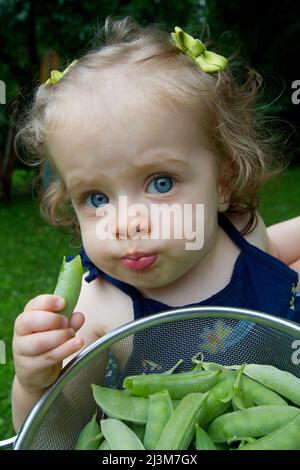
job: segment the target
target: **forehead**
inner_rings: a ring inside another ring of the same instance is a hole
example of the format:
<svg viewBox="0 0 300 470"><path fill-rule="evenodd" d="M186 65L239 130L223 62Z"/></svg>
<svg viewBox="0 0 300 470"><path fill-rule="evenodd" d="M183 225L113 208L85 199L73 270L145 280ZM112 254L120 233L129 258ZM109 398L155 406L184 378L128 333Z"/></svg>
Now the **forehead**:
<svg viewBox="0 0 300 470"><path fill-rule="evenodd" d="M202 149L210 150L210 141L207 130L207 121L204 110L196 113L192 110L180 105L149 88L146 83L139 87L133 80L120 80L115 78L100 86L83 90L77 96L71 95L60 101L55 114L53 108L46 138L46 147L59 172L66 165L72 166L73 171L77 165L87 166L97 160L107 168L115 162L124 166L137 161L143 164L143 159L147 160L148 154L156 148L163 154L176 153L184 157L189 154L189 150L197 145Z"/></svg>

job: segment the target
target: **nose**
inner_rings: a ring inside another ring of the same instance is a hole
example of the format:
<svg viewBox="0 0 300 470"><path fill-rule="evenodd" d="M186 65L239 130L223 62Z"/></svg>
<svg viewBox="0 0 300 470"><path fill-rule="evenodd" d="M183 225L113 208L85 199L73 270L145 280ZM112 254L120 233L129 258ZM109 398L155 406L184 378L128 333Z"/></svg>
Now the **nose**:
<svg viewBox="0 0 300 470"><path fill-rule="evenodd" d="M123 239L132 238L130 239L147 238L151 231L151 225L149 211L146 205L142 204L135 203L128 206L128 208L120 207L116 214L117 217L115 226L116 228L116 239Z"/></svg>

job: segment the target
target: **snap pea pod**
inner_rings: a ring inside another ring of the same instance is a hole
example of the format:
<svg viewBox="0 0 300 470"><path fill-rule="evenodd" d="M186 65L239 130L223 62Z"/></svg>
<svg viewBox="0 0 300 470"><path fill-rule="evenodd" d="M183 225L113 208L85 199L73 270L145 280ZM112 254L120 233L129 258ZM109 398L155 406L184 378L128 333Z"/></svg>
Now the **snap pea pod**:
<svg viewBox="0 0 300 470"><path fill-rule="evenodd" d="M242 387L244 394L248 396L250 400L254 401L254 404L259 406L262 405L288 406L288 403L282 397L272 390L267 388L263 385L248 377L243 374L242 383Z"/></svg>
<svg viewBox="0 0 300 470"><path fill-rule="evenodd" d="M103 435L100 431L100 427L96 420L96 413L92 419L83 429L80 434L77 442L75 446L75 450L94 450L98 449L100 444L103 439Z"/></svg>
<svg viewBox="0 0 300 470"><path fill-rule="evenodd" d="M182 399L167 422L155 447L156 450L184 450L189 448L195 432L195 426L196 422L200 421L204 410L203 405L207 397L207 393L190 393Z"/></svg>
<svg viewBox="0 0 300 470"><path fill-rule="evenodd" d="M106 415L112 418L143 424L147 422L148 403L148 399L143 397L136 397L122 391L94 385L92 385L93 395L94 399L98 405Z"/></svg>
<svg viewBox="0 0 300 470"><path fill-rule="evenodd" d="M195 392L205 392L211 388L218 380L219 371L198 371L194 372L184 372L170 375L158 374L146 374L126 377L123 384L124 388L128 390L134 395L146 397L151 394L157 393L162 390L168 390L169 394L172 399L181 399L187 394Z"/></svg>
<svg viewBox="0 0 300 470"><path fill-rule="evenodd" d="M211 439L207 433L196 423L195 428L196 426L196 450L217 450L216 447Z"/></svg>
<svg viewBox="0 0 300 470"><path fill-rule="evenodd" d="M213 442L226 442L236 440L240 440L246 436L253 437L260 437L271 433L281 426L287 423L300 414L300 409L292 406L269 406L265 405L245 409L221 415L211 423L207 431Z"/></svg>
<svg viewBox="0 0 300 470"><path fill-rule="evenodd" d="M144 445L146 449L154 449L161 434L167 422L171 416L173 412L173 405L169 394L166 390L149 396L149 402L147 419L145 431L144 441Z"/></svg>
<svg viewBox="0 0 300 470"><path fill-rule="evenodd" d="M243 371L245 367L245 363L236 371L236 379L233 385L233 391L232 402L233 410L236 411L242 409L249 408L254 406L254 403L250 396L246 393L245 392L243 384L244 384L243 379Z"/></svg>
<svg viewBox="0 0 300 470"><path fill-rule="evenodd" d="M111 450L145 450L143 445L136 435L128 426L118 419L109 418L101 421L101 430L105 438L109 445Z"/></svg>
<svg viewBox="0 0 300 470"><path fill-rule="evenodd" d="M207 398L205 404L205 413L200 423L202 427L207 425L211 422L217 417L223 414L231 405L232 391L235 378L234 374L226 374L221 376L222 380L221 380L209 390Z"/></svg>
<svg viewBox="0 0 300 470"><path fill-rule="evenodd" d="M73 312L78 300L81 288L82 278L82 272L83 274L81 259L79 254L72 260L66 263L66 258L64 257L59 274L56 286L53 294L63 297L65 300L65 307L59 313L69 317Z"/></svg>
<svg viewBox="0 0 300 470"><path fill-rule="evenodd" d="M249 366L245 366L243 371L243 375L241 381L241 387L244 393L250 401L251 401L256 405L289 405L279 394L256 381L245 375L245 368ZM222 374L229 373L240 368L240 366L223 366L217 363L203 362L202 367L206 370L222 370ZM233 369L232 371L229 369Z"/></svg>
<svg viewBox="0 0 300 470"><path fill-rule="evenodd" d="M244 374L260 383L266 387L276 392L286 398L290 400L297 405L300 406L300 379L295 376L289 372L283 371L273 366L269 365L247 364L244 370Z"/></svg>
<svg viewBox="0 0 300 470"><path fill-rule="evenodd" d="M293 420L281 426L273 432L259 439L252 443L247 444L238 448L237 450L300 450L300 414L298 414ZM285 409L289 409L286 406Z"/></svg>

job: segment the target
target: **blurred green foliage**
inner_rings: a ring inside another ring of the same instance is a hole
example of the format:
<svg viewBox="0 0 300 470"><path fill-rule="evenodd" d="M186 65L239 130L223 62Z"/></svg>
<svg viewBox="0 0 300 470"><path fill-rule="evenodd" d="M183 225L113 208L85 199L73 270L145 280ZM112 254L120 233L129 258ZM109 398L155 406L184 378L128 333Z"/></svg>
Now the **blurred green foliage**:
<svg viewBox="0 0 300 470"><path fill-rule="evenodd" d="M22 101L21 106L29 101L34 89L38 83L41 59L48 50L55 50L59 55L63 64L71 60L91 48L96 31L108 15L122 17L130 14L143 24L155 21L159 21L167 27L173 28L176 23L185 27L197 19L197 2L193 0L186 0L182 2L156 0L152 2L144 0L120 1L121 0L101 1L49 0L45 2L37 2L33 0L0 0L0 23L5 26L0 28L0 79L6 82L7 106L0 106L0 148L4 148L8 126L8 115L11 103L19 90L19 97Z"/></svg>
<svg viewBox="0 0 300 470"><path fill-rule="evenodd" d="M140 23L160 22L163 26L172 29L176 24L199 35L205 22L209 27L213 38L228 42L227 35L234 41L230 48L240 49L241 56L252 66L256 67L263 73L278 77L278 88L286 86L280 101L274 109L278 111L290 108L291 112L295 110L290 100L290 86L292 81L298 79L295 67L295 58L300 56L300 22L298 14L298 2L291 0L275 0L271 3L265 0L187 0L180 2L173 0L112 0L108 1L98 0L91 1L77 0L49 0L45 2L36 2L32 0L0 0L0 20L3 27L0 31L0 78L6 82L8 99L12 97L19 88L27 87L31 88L38 79L40 60L46 50L55 49L65 62L72 59L89 48L95 31L108 15L117 16L133 15Z"/></svg>
<svg viewBox="0 0 300 470"><path fill-rule="evenodd" d="M21 105L28 103L35 87L38 83L41 59L48 50L55 50L61 58L63 65L94 46L93 41L97 30L108 15L120 17L131 15L142 24L158 22L171 31L175 25L179 25L190 33L212 38L217 43L218 51L228 56L235 56L233 64L244 63L256 68L264 77L266 85L263 96L266 103L262 111L286 119L298 130L299 126L300 107L291 102L292 82L298 79L295 63L300 55L300 22L298 14L298 3L293 0L273 0L272 4L265 0L187 0L180 2L173 0L113 0L109 1L97 0L92 1L78 0L49 0L45 2L36 2L32 0L0 0L0 23L5 26L0 29L0 79L6 82L7 98L7 106L0 105L0 150L4 148L8 126L8 115L11 103L18 92Z"/></svg>

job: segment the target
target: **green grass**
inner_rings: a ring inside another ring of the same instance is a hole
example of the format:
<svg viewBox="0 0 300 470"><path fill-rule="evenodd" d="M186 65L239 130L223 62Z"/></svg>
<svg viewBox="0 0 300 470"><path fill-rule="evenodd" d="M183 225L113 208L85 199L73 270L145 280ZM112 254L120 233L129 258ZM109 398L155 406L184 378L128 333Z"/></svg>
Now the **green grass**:
<svg viewBox="0 0 300 470"><path fill-rule="evenodd" d="M262 203L259 211L263 218L267 226L296 216L300 216L300 166L291 166L283 174L278 177L273 179L267 183L261 192L261 197Z"/></svg>
<svg viewBox="0 0 300 470"><path fill-rule="evenodd" d="M11 346L14 322L17 315L21 312L29 299L40 293L53 292L63 255L76 253L69 246L69 241L67 235L48 225L41 219L38 209L32 201L30 192L22 192L19 185L19 191L14 194L11 203L6 206L0 206L0 217L1 223L0 242L0 340L5 341L6 351L6 364L0 364L0 440L14 434L11 422L10 401L11 384L14 372Z"/></svg>
<svg viewBox="0 0 300 470"><path fill-rule="evenodd" d="M11 344L14 322L16 317L23 309L28 300L38 294L53 291L63 255L76 253L69 246L69 240L67 235L48 225L40 218L37 206L32 201L30 192L24 190L28 181L28 174L19 170L14 174L14 192L11 204L4 206L0 206L1 229L0 234L0 320L0 339L6 343L6 365L0 364L0 438L6 438L14 434L11 422L10 400L11 386L14 371L13 366ZM260 211L267 225L281 221L287 218L299 215L300 187L300 167L291 167L280 177L267 184L261 193L263 201Z"/></svg>

